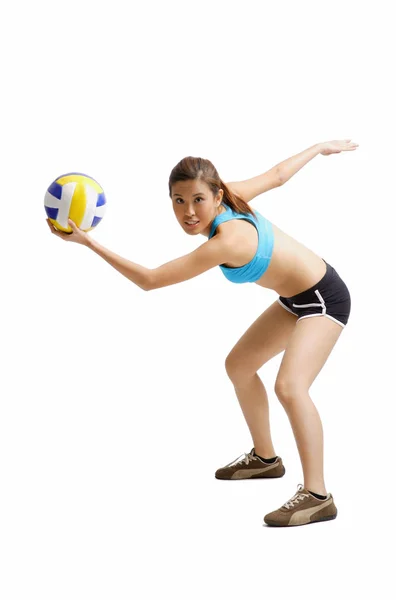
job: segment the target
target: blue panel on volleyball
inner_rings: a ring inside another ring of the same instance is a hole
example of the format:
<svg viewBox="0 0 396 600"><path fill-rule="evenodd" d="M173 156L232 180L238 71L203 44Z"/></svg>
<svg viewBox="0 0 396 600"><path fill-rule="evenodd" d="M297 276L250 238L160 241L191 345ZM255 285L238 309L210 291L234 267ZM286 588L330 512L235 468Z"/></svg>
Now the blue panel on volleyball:
<svg viewBox="0 0 396 600"><path fill-rule="evenodd" d="M55 182L53 182L48 189L48 192L55 197L60 200L61 198L62 190L62 186L59 184Z"/></svg>
<svg viewBox="0 0 396 600"><path fill-rule="evenodd" d="M96 205L97 206L101 206L105 204L106 202L105 195L106 194L102 193L98 195L98 199Z"/></svg>
<svg viewBox="0 0 396 600"><path fill-rule="evenodd" d="M95 216L92 222L92 225L90 226L95 227L102 219L102 217L99 217Z"/></svg>
<svg viewBox="0 0 396 600"><path fill-rule="evenodd" d="M45 210L47 215L50 219L52 219L56 220L58 215L59 209L57 208L53 208L45 206Z"/></svg>

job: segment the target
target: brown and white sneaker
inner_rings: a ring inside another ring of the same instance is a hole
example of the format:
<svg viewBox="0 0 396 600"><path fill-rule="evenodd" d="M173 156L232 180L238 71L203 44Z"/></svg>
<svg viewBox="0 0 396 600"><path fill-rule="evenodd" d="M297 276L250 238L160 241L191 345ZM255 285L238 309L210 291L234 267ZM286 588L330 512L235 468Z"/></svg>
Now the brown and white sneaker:
<svg viewBox="0 0 396 600"><path fill-rule="evenodd" d="M292 526L308 524L310 523L335 519L337 515L337 509L332 495L328 494L326 499L322 500L315 497L305 488L299 483L297 493L279 509L265 515L264 521L267 525L274 526Z"/></svg>
<svg viewBox="0 0 396 600"><path fill-rule="evenodd" d="M215 472L216 479L229 480L256 479L261 478L275 478L282 477L285 473L285 468L283 464L282 459L278 456L275 462L271 463L266 462L255 454L255 449L253 448L250 453L245 453L224 467L220 468Z"/></svg>

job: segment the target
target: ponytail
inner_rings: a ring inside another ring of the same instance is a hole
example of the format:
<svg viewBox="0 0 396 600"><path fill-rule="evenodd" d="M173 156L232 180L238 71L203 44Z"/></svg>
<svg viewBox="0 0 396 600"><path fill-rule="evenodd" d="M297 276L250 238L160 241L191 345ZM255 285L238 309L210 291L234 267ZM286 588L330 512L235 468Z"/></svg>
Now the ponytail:
<svg viewBox="0 0 396 600"><path fill-rule="evenodd" d="M257 217L253 211L245 201L241 197L241 196L231 191L229 187L220 179L220 189L223 189L224 192L223 197L223 202L232 208L236 213L243 214L250 213L257 221Z"/></svg>

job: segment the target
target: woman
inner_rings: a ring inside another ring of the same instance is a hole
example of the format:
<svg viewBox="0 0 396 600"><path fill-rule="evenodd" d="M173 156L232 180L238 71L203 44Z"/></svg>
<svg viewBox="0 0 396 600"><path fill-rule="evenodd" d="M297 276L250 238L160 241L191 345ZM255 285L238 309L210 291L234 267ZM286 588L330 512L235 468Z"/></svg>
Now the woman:
<svg viewBox="0 0 396 600"><path fill-rule="evenodd" d="M70 221L72 234L58 232L47 218L51 231L60 238L87 246L142 289L147 291L182 282L219 265L228 280L237 283L252 282L277 292L280 296L248 329L226 358L226 371L231 380L251 434L254 446L250 453L217 470L215 476L219 479L271 478L284 476L285 471L281 458L277 456L271 440L267 393L257 372L271 358L285 350L275 385L275 391L291 423L303 469L304 485L299 485L296 494L279 509L264 516L267 525L289 526L333 519L338 515L333 496L326 491L323 472L323 431L319 414L310 397L309 390L348 321L351 303L348 289L333 267L316 254L272 224L257 211L253 211L247 203L258 195L281 185L319 153L325 155L354 150L359 146L349 140L337 140L317 144L277 165L264 174L244 181L225 184L210 161L187 156L172 170L169 181L169 192L176 218L185 232L191 235L203 234L208 240L194 251L155 269L149 269L125 259L105 248Z"/></svg>

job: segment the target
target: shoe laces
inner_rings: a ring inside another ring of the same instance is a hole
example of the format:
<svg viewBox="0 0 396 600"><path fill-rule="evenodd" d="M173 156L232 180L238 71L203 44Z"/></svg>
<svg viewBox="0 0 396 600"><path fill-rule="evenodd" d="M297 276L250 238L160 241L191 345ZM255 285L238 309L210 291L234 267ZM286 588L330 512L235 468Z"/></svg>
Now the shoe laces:
<svg viewBox="0 0 396 600"><path fill-rule="evenodd" d="M232 465L236 465L240 463L242 464L243 462L247 465L252 461L258 460L258 459L253 453L253 451L252 451L248 453L244 453L238 457L230 463L223 468L226 468Z"/></svg>
<svg viewBox="0 0 396 600"><path fill-rule="evenodd" d="M298 490L293 497L284 504L283 505L284 508L289 509L293 508L293 507L306 498L309 498L309 494L301 493L301 492L304 488L302 484L299 484L297 490Z"/></svg>

